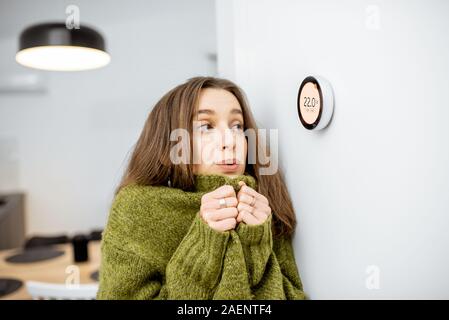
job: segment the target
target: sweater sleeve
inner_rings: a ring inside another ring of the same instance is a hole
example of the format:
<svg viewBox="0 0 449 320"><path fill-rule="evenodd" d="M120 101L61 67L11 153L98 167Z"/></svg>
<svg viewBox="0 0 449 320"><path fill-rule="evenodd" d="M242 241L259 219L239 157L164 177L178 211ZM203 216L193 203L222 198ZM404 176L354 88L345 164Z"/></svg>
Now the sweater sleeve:
<svg viewBox="0 0 449 320"><path fill-rule="evenodd" d="M291 241L291 237L282 237L273 241L272 230L271 226L272 220L272 215L262 224L253 226L240 223L237 230L246 264L246 269L249 283L254 299L277 299L298 300L307 298L304 293L301 279L296 265L294 253Z"/></svg>
<svg viewBox="0 0 449 320"><path fill-rule="evenodd" d="M220 232L213 229L206 224L200 217L199 212L195 218L189 231L173 255L168 264L166 269L167 285L167 289L170 299L210 299L214 292L221 276L223 262L226 249L230 234L229 232Z"/></svg>
<svg viewBox="0 0 449 320"><path fill-rule="evenodd" d="M164 246L170 239L169 228L158 232L159 227L150 230L148 236L143 239L134 236L141 233L149 228L142 221L142 217L137 211L142 208L142 204L132 202L135 204L126 206L114 205L107 226L103 235L99 290L97 294L97 299L210 299L221 275L222 265L225 252L230 233L217 231L211 228L196 214L187 232L173 252L169 254ZM152 212L146 211L146 217L151 216ZM155 219L161 218L156 215Z"/></svg>

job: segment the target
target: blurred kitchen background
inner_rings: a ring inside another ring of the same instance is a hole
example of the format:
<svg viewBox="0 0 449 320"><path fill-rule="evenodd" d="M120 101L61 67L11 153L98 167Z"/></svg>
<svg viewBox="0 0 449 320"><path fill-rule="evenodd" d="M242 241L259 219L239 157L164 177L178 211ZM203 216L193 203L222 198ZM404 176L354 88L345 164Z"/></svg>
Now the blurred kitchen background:
<svg viewBox="0 0 449 320"><path fill-rule="evenodd" d="M449 65L449 1L325 0L239 0L59 1L0 0L0 194L22 194L24 219L24 237L87 233L104 227L114 190L121 176L127 158L154 103L171 88L193 76L208 75L228 78L240 85L247 94L259 127L279 129L279 156L298 217L298 227L294 241L296 258L306 293L313 299L412 299L449 298L449 149ZM111 62L103 68L76 72L40 71L21 66L15 60L20 33L34 23L66 20L66 7L74 4L80 9L80 21L93 27L104 36ZM296 102L299 84L307 75L322 75L332 84L335 95L335 110L330 126L319 132L308 131L299 123ZM16 237L3 231L4 243ZM20 232L21 218L12 223Z"/></svg>
<svg viewBox="0 0 449 320"><path fill-rule="evenodd" d="M154 103L172 87L195 75L217 75L216 60L215 6L212 0L179 1L133 1L129 3L114 1L9 1L1 0L0 8L0 191L20 190L26 192L27 234L82 231L103 226L113 191L123 169L125 158L135 142ZM107 50L111 56L111 63L103 68L88 71L70 72L39 71L21 66L15 60L20 32L31 24L58 20L65 22L67 5L76 4L80 10L80 21L95 27L105 37Z"/></svg>
<svg viewBox="0 0 449 320"><path fill-rule="evenodd" d="M199 75L217 75L217 48L215 2L208 0L195 0L191 1L163 0L120 2L121 1L0 0L0 191L3 206L0 202L0 249L14 248L33 237L44 238L65 235L69 238L77 234L89 234L93 231L101 231L105 223L115 187L120 179L127 157L138 137L148 114L156 101L171 88L191 77ZM24 67L15 61L20 35L25 28L38 23L58 21L64 23L71 12L65 11L74 5L79 9L80 23L94 28L104 37L111 62L105 67L93 70L72 72L44 71Z"/></svg>

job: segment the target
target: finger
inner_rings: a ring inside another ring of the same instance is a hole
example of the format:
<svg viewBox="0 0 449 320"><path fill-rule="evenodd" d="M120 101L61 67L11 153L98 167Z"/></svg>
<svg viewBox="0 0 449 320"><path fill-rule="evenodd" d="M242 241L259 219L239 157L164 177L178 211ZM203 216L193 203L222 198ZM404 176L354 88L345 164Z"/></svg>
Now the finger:
<svg viewBox="0 0 449 320"><path fill-rule="evenodd" d="M261 204L261 209L254 207L252 207L244 203L240 202L237 207L238 212L239 210L239 214L237 217L237 222L241 222L241 213L242 211L246 211L250 213L262 222L266 220L271 213L271 209L270 207L263 204Z"/></svg>
<svg viewBox="0 0 449 320"><path fill-rule="evenodd" d="M253 215L254 216L261 222L265 221L267 218L270 212L258 209L257 209L246 204L240 202L237 207L237 209L239 212L246 211Z"/></svg>
<svg viewBox="0 0 449 320"><path fill-rule="evenodd" d="M241 192L242 187L247 185L246 184L244 181L239 181L238 186L239 184L239 190L237 194L237 195L242 193L244 192Z"/></svg>
<svg viewBox="0 0 449 320"><path fill-rule="evenodd" d="M238 193L237 192L237 197L242 194L244 194L242 191L242 187L247 185L246 184L244 181L239 181L239 183L238 183L240 187Z"/></svg>
<svg viewBox="0 0 449 320"><path fill-rule="evenodd" d="M247 211L241 211L240 214L242 217L242 221L249 225L255 225L259 224L259 222L257 218Z"/></svg>
<svg viewBox="0 0 449 320"><path fill-rule="evenodd" d="M245 193L240 193L237 195L237 199L239 203L243 203L242 202L246 204L251 205L252 205L255 198L257 203L257 199L252 196L249 195Z"/></svg>
<svg viewBox="0 0 449 320"><path fill-rule="evenodd" d="M202 204L202 208L205 209L221 209L220 200L221 199L208 199ZM229 197L225 198L221 198L224 199L226 203L226 207L236 207L238 203L238 201L236 197Z"/></svg>
<svg viewBox="0 0 449 320"><path fill-rule="evenodd" d="M238 203L243 203L263 211L271 212L271 209L268 204L267 204L259 199L256 199L246 194L242 194L237 196Z"/></svg>
<svg viewBox="0 0 449 320"><path fill-rule="evenodd" d="M236 197L235 191L233 187L229 185L224 185L211 192L207 194L207 198L217 199L229 197Z"/></svg>
<svg viewBox="0 0 449 320"><path fill-rule="evenodd" d="M209 224L211 227L217 230L222 231L227 231L235 228L236 224L236 219L234 218L228 218L228 219L217 221L211 221Z"/></svg>
<svg viewBox="0 0 449 320"><path fill-rule="evenodd" d="M265 212L268 214L272 213L271 212L271 207L268 205L260 201L256 201L255 205L253 207L258 210Z"/></svg>
<svg viewBox="0 0 449 320"><path fill-rule="evenodd" d="M255 208L250 206L250 205L247 204L242 202L239 202L237 206L237 210L240 212L241 211L247 211L251 213Z"/></svg>
<svg viewBox="0 0 449 320"><path fill-rule="evenodd" d="M238 210L234 207L229 207L231 208L225 208L216 210L212 210L207 216L210 222L211 221L217 221L226 219L231 218L236 218L238 214Z"/></svg>
<svg viewBox="0 0 449 320"><path fill-rule="evenodd" d="M240 194L246 194L255 198L267 204L268 204L268 199L264 196L259 193L250 187L246 185L244 185L240 188L239 193Z"/></svg>
<svg viewBox="0 0 449 320"><path fill-rule="evenodd" d="M259 222L260 223L264 222L268 217L269 214L263 211L259 210L254 210L252 213L252 214Z"/></svg>

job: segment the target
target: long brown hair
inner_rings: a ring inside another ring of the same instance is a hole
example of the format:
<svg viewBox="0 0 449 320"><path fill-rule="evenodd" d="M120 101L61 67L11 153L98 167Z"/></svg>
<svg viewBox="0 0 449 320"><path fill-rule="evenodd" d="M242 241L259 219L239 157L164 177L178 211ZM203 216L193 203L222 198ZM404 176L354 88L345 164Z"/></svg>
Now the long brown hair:
<svg viewBox="0 0 449 320"><path fill-rule="evenodd" d="M135 145L127 167L120 183L116 190L115 195L124 187L132 183L143 185L167 185L169 179L172 187L190 191L194 189L194 176L192 164L188 163L173 164L170 160L170 150L178 141L170 141L170 133L175 129L182 128L191 134L193 118L198 105L199 96L202 89L211 88L227 90L236 97L242 109L244 121L244 130L251 128L257 132L257 127L243 91L235 84L229 80L212 77L194 77L166 93L156 104L149 115L139 138ZM262 167L258 150L255 163L248 163L248 156L246 163L246 172L256 178L258 187L257 191L268 198L273 214L273 229L276 236L285 235L292 235L296 226L296 219L290 197L282 175L279 169L273 175L260 175L258 170ZM269 153L269 148L260 143L258 135L256 135L256 150L263 149L262 154ZM192 146L192 134L189 139ZM190 159L194 156L190 153Z"/></svg>

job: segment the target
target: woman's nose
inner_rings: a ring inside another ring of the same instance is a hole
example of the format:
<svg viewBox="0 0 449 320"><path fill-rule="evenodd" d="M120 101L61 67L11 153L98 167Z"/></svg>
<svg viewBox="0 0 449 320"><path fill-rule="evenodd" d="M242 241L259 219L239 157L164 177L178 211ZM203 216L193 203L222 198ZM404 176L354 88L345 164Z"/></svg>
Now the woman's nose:
<svg viewBox="0 0 449 320"><path fill-rule="evenodd" d="M235 148L235 135L233 131L231 129L227 128L223 130L221 136L221 149L223 150L227 149L232 150Z"/></svg>

